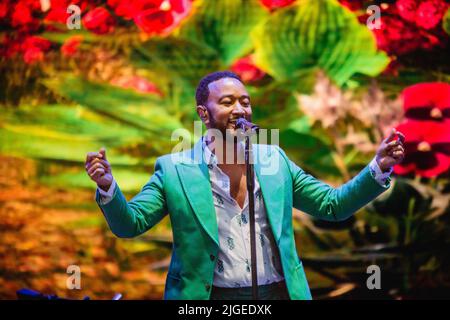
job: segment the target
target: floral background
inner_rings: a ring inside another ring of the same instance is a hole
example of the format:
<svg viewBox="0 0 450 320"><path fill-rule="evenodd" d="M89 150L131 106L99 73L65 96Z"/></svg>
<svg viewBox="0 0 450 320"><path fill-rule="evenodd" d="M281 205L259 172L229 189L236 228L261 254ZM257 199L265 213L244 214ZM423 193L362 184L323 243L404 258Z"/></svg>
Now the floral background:
<svg viewBox="0 0 450 320"><path fill-rule="evenodd" d="M169 220L165 219L154 229L133 240L119 239L112 235L93 199L95 187L83 171L86 152L106 146L115 177L130 199L152 175L155 158L171 151L177 142L169 139L174 129L185 128L193 135L193 121L198 120L195 110L195 88L200 78L211 71L232 70L242 77L252 97L254 121L263 127L280 129L280 145L296 163L315 176L337 187L358 173L372 158L380 142L393 126L405 134L406 157L403 163L395 167L391 189L348 220L337 223L320 222L294 209L294 230L297 243L315 299L406 299L450 297L450 204L450 81L449 44L450 22L449 0L352 1L322 0L72 0L3 0L0 7L0 298L16 299L16 290L24 287L69 298L111 299L115 292L123 293L124 299L161 299L172 245ZM382 271L381 290L367 290L367 266L377 264ZM79 264L82 274L80 290L67 290L67 266ZM371 5L377 5L381 12L380 25L373 29L365 25L372 13L365 10ZM77 5L81 12L80 29L69 27L65 22L77 23L70 5Z"/></svg>

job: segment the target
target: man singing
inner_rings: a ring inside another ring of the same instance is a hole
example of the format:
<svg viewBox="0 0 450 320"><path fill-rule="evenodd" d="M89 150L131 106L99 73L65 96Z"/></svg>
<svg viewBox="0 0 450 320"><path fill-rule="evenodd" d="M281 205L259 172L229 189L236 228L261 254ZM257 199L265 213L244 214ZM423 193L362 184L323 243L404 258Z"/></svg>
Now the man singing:
<svg viewBox="0 0 450 320"><path fill-rule="evenodd" d="M244 151L242 140L236 139L217 139L211 132L236 134L236 120L242 117L250 121L252 112L250 97L239 77L233 73L225 71L209 74L200 81L196 92L197 112L208 131L191 149L177 154L169 154L158 158L155 165L155 172L149 181L131 201L127 202L114 178L104 150L88 153L86 160L86 170L91 179L97 183L96 199L113 233L119 237L130 238L145 233L169 213L173 234L173 251L165 288L164 299L252 299L252 282L249 219L249 208L246 179L246 166L239 160ZM288 158L278 146L253 144L254 168L254 198L258 295L259 299L312 299L302 263L297 255L292 224L292 207L296 208L317 218L332 221L344 220L390 187L390 174L394 165L400 163L404 157L403 134L393 129L389 137L382 142L373 160L354 178L338 188L334 188L306 173ZM263 172L262 164L274 164L275 170L269 174Z"/></svg>

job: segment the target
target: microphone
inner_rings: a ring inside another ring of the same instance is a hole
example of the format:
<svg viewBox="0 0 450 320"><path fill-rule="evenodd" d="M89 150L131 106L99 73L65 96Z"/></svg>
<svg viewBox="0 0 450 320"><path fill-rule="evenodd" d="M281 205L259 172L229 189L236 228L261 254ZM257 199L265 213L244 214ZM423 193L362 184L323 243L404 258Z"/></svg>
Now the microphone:
<svg viewBox="0 0 450 320"><path fill-rule="evenodd" d="M245 118L241 117L236 120L236 126L244 131L250 130L252 132L258 132L260 128L259 126L246 120Z"/></svg>

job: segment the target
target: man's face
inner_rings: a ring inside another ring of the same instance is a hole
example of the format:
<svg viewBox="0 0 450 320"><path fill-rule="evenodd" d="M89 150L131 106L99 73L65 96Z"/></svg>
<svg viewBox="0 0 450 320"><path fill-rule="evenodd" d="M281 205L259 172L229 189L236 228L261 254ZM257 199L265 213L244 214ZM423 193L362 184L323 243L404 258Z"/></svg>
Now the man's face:
<svg viewBox="0 0 450 320"><path fill-rule="evenodd" d="M212 128L220 130L225 135L227 129L230 129L232 134L234 134L236 129L236 120L242 116L250 122L252 113L249 94L242 83L238 80L233 78L223 78L213 82L208 85L209 91L209 96L206 106L197 106L197 111L208 129Z"/></svg>

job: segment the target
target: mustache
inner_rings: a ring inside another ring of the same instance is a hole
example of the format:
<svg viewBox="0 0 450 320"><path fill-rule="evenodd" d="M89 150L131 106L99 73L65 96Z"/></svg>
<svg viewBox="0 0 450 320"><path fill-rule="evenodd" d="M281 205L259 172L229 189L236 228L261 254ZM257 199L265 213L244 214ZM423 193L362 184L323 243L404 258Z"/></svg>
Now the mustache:
<svg viewBox="0 0 450 320"><path fill-rule="evenodd" d="M238 119L243 118L248 121L251 121L251 116L246 116L248 115L241 117L237 117L229 119L229 122L231 122L235 123Z"/></svg>

